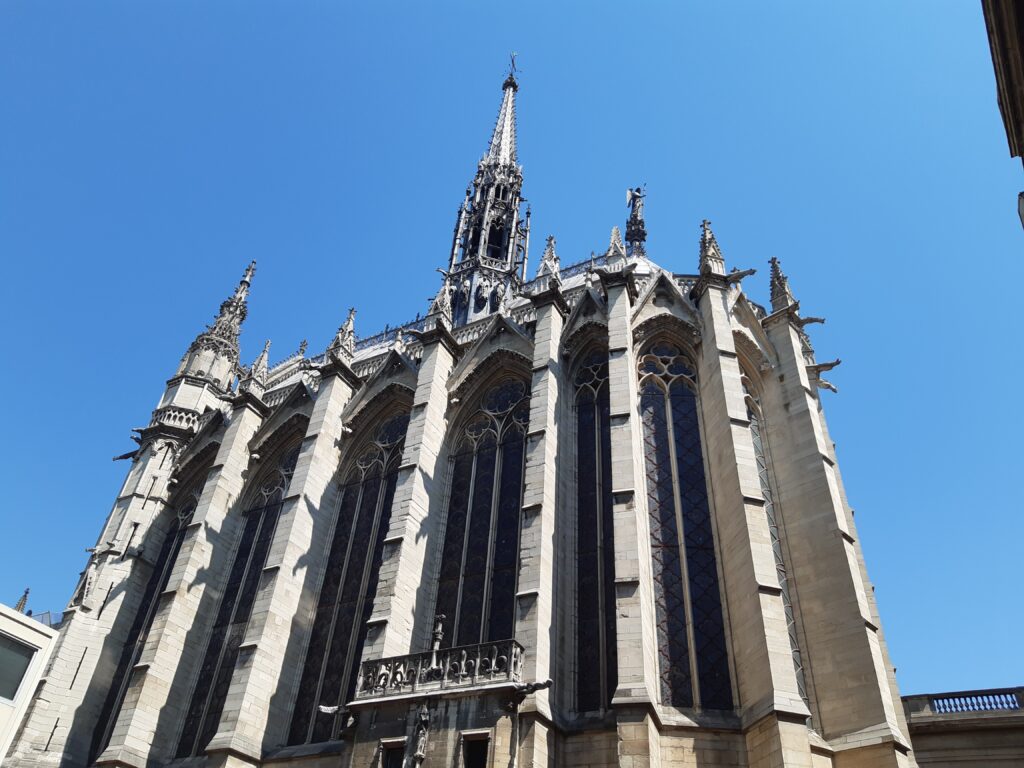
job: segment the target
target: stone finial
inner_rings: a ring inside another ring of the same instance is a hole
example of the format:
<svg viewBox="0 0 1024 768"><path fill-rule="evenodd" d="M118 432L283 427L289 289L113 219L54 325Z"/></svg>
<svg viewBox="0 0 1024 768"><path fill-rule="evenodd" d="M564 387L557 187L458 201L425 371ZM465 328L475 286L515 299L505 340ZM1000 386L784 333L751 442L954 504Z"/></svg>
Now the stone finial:
<svg viewBox="0 0 1024 768"><path fill-rule="evenodd" d="M451 289L447 275L446 275L438 292L432 301L428 315L438 315L442 317L450 323L451 321Z"/></svg>
<svg viewBox="0 0 1024 768"><path fill-rule="evenodd" d="M27 605L27 601L30 590L29 588L26 588L21 596L18 600L14 608L15 611L19 613L24 613Z"/></svg>
<svg viewBox="0 0 1024 768"><path fill-rule="evenodd" d="M560 271L560 260L555 249L556 240L552 234L547 237L545 249L538 270L538 277L549 276L557 281L561 280Z"/></svg>
<svg viewBox="0 0 1024 768"><path fill-rule="evenodd" d="M250 371L250 375L264 385L267 380L269 368L269 353L271 341L267 339L263 349L252 365Z"/></svg>
<svg viewBox="0 0 1024 768"><path fill-rule="evenodd" d="M788 279L782 271L779 260L775 257L770 258L770 298L773 312L788 308L794 304L795 300L788 284Z"/></svg>
<svg viewBox="0 0 1024 768"><path fill-rule="evenodd" d="M623 243L622 236L619 228L617 225L612 227L610 239L609 248L607 253L609 257L617 252L624 256L625 256L625 247Z"/></svg>
<svg viewBox="0 0 1024 768"><path fill-rule="evenodd" d="M347 317L343 324L339 327L333 340L328 348L328 352L350 358L354 355L356 338L354 328L354 323L356 312L356 308L350 307Z"/></svg>
<svg viewBox="0 0 1024 768"><path fill-rule="evenodd" d="M701 227L702 232L700 240L699 261L699 274L725 276L725 267L724 258L711 227L711 222L707 219L703 219Z"/></svg>
<svg viewBox="0 0 1024 768"><path fill-rule="evenodd" d="M249 368L244 373L238 385L241 392L249 392L259 397L265 392L269 374L269 352L271 344L269 338L265 343L264 348Z"/></svg>

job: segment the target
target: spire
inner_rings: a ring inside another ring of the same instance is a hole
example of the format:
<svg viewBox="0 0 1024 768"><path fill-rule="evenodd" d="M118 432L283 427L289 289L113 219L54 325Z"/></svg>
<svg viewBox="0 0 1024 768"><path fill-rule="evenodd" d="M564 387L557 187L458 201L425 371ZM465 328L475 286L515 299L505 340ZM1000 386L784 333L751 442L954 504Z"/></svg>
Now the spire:
<svg viewBox="0 0 1024 768"><path fill-rule="evenodd" d="M199 334L189 348L178 369L178 375L187 375L211 381L225 391L233 379L239 364L239 337L241 326L247 315L247 299L257 264L253 260L248 266L233 294L221 304L219 311L212 324Z"/></svg>
<svg viewBox="0 0 1024 768"><path fill-rule="evenodd" d="M328 348L328 353L339 354L345 357L350 358L355 354L355 343L356 339L354 329L354 321L356 313L356 308L350 307L346 320L339 328L334 339Z"/></svg>
<svg viewBox="0 0 1024 768"><path fill-rule="evenodd" d="M496 124L492 135L487 153L482 163L491 164L515 165L517 160L516 149L516 129L515 96L518 89L513 63L512 70L503 84L503 97Z"/></svg>
<svg viewBox="0 0 1024 768"><path fill-rule="evenodd" d="M701 275L713 274L720 275L725 275L725 267L724 258L711 227L711 221L704 219L701 225L702 232L700 242L699 271Z"/></svg>
<svg viewBox="0 0 1024 768"><path fill-rule="evenodd" d="M15 605L14 610L19 613L24 613L27 605L27 601L30 590L27 587L24 592Z"/></svg>
<svg viewBox="0 0 1024 768"><path fill-rule="evenodd" d="M782 271L780 265L780 261L775 257L770 258L770 297L773 311L778 311L787 308L795 303L795 300L788 284L788 279Z"/></svg>
<svg viewBox="0 0 1024 768"><path fill-rule="evenodd" d="M529 213L523 210L522 188L523 180L521 168L517 163L515 101L518 86L513 55L512 69L504 82L502 102L487 151L478 163L477 170L464 202L458 212L446 280L450 293L440 306L452 325L458 326L474 321L497 311L502 302L514 299L522 284L526 268L529 239Z"/></svg>

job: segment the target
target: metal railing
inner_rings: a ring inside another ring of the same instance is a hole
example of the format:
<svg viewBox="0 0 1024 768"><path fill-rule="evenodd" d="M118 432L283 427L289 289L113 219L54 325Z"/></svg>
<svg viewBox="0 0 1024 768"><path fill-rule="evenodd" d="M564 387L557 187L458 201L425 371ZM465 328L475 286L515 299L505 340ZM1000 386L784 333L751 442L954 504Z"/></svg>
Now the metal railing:
<svg viewBox="0 0 1024 768"><path fill-rule="evenodd" d="M355 700L424 692L434 692L458 688L467 688L504 682L522 683L524 649L517 641L509 640L448 648L439 648L425 652L362 662L356 687Z"/></svg>

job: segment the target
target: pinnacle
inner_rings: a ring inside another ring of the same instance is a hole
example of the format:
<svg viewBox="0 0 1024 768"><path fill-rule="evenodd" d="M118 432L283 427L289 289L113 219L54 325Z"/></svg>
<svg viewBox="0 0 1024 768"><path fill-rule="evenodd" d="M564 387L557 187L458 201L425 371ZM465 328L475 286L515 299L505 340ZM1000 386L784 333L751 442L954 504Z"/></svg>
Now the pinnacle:
<svg viewBox="0 0 1024 768"><path fill-rule="evenodd" d="M786 308L796 303L788 283L788 279L782 271L779 260L773 256L770 260L770 297L773 311L778 311Z"/></svg>
<svg viewBox="0 0 1024 768"><path fill-rule="evenodd" d="M271 342L268 338L265 343L264 347L260 354L252 365L251 370L252 376L262 381L265 381L269 367L269 353Z"/></svg>
<svg viewBox="0 0 1024 768"><path fill-rule="evenodd" d="M556 252L555 247L556 241L554 235L548 235L545 248L538 270L538 276L548 275L548 274L557 276L560 275L560 260Z"/></svg>

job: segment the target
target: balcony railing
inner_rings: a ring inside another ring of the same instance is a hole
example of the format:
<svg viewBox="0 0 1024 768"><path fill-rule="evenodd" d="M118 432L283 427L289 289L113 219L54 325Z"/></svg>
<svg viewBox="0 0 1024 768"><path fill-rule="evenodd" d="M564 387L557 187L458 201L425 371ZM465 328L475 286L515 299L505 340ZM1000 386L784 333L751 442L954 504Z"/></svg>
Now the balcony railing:
<svg viewBox="0 0 1024 768"><path fill-rule="evenodd" d="M1024 688L1007 688L908 696L903 699L910 715L941 715L965 713L979 713L1020 712L1024 703Z"/></svg>
<svg viewBox="0 0 1024 768"><path fill-rule="evenodd" d="M409 655L366 661L361 666L354 699L358 700L425 692L434 693L451 689L469 688L500 683L521 683L524 649L515 639L496 642L439 649Z"/></svg>

